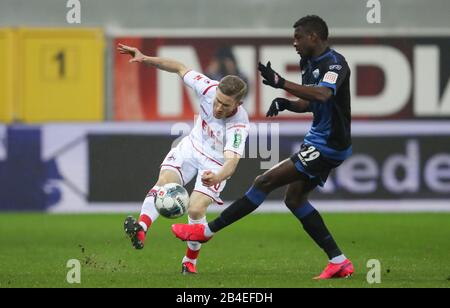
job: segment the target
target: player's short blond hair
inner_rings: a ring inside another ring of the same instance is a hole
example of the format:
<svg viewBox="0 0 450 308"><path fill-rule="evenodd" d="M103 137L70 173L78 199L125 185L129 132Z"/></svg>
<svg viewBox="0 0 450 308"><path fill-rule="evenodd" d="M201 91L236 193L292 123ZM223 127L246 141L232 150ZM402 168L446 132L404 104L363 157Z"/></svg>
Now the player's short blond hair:
<svg viewBox="0 0 450 308"><path fill-rule="evenodd" d="M247 92L247 85L240 77L233 75L228 75L221 79L219 84L218 87L222 93L228 96L232 97L237 101L241 101Z"/></svg>

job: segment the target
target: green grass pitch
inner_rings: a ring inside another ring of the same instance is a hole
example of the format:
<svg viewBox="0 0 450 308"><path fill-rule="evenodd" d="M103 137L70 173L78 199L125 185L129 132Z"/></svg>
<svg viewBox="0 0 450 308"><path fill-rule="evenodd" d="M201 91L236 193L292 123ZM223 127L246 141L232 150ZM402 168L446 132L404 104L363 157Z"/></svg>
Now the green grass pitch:
<svg viewBox="0 0 450 308"><path fill-rule="evenodd" d="M269 287L450 287L450 214L437 213L433 214L324 214L324 218L345 254L352 259L355 266L355 274L351 279L326 281L313 281L312 277L320 273L328 260L305 233L295 218L289 214L255 214L245 218L217 234L213 240L203 246L198 263L199 275L184 276L180 274L180 263L185 251L185 244L174 237L170 230L170 225L175 222L183 222L186 217L175 220L159 219L149 233L146 245L143 251L134 251L124 234L122 224L126 215L58 215L36 214L0 214L0 288L9 287L175 287L180 288ZM66 275L69 270L66 266L68 259L78 259L82 263L81 284L71 285L66 282ZM366 280L368 269L366 265L368 259L378 259L381 263L381 284L369 284Z"/></svg>

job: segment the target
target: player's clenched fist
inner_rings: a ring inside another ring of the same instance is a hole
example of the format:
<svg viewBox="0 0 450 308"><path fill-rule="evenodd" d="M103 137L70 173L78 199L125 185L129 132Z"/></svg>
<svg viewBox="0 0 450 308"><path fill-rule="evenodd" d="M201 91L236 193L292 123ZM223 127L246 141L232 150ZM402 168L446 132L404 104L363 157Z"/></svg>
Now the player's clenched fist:
<svg viewBox="0 0 450 308"><path fill-rule="evenodd" d="M205 171L202 176L202 182L204 186L210 187L220 183L221 181L217 175L211 171Z"/></svg>
<svg viewBox="0 0 450 308"><path fill-rule="evenodd" d="M117 49L121 54L128 54L132 56L133 58L129 60L130 63L137 62L142 62L145 60L145 56L140 52L140 50L134 47L129 46L125 45L119 43Z"/></svg>

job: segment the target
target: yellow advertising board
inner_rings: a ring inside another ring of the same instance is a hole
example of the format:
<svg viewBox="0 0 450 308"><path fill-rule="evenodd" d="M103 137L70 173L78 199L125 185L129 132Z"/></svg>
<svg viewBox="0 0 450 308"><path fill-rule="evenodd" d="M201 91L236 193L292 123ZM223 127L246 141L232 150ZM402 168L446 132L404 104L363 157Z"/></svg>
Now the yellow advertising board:
<svg viewBox="0 0 450 308"><path fill-rule="evenodd" d="M0 123L8 123L12 121L14 117L14 111L13 107L14 101L14 96L13 98L14 90L13 88L14 84L14 57L13 52L14 34L12 30L8 29L0 29Z"/></svg>
<svg viewBox="0 0 450 308"><path fill-rule="evenodd" d="M24 122L33 123L56 121L101 121L104 117L104 40L102 30L92 29L20 29L18 33L19 41L18 50L20 77L19 91L20 99L20 117Z"/></svg>

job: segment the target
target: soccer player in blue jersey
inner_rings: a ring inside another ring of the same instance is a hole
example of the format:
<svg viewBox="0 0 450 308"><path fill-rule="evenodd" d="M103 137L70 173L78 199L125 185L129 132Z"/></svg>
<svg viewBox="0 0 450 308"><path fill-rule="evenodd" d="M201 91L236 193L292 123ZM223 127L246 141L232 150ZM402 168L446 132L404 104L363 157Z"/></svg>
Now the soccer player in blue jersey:
<svg viewBox="0 0 450 308"><path fill-rule="evenodd" d="M319 213L308 200L309 193L319 185L323 186L331 170L339 166L352 153L350 127L351 122L350 105L350 70L344 57L328 46L328 26L319 16L309 15L298 20L294 25L295 30L293 46L301 58L300 62L302 85L284 79L272 69L270 62L265 65L259 63L259 70L263 79L263 83L271 87L283 89L296 97L296 101L275 97L267 113L268 117L276 116L279 112L286 110L297 113L312 112L314 117L312 127L306 136L299 152L290 158L281 162L255 179L253 185L243 197L236 201L221 213L219 217L207 224L188 225L176 224L172 226L172 230L177 237L183 240L206 242L217 232L254 211L266 198L269 193L282 186L288 185L284 201L286 205L298 219L307 233L328 256L329 262L324 271L314 279L342 278L351 276L354 271L351 261L346 258L338 246Z"/></svg>

